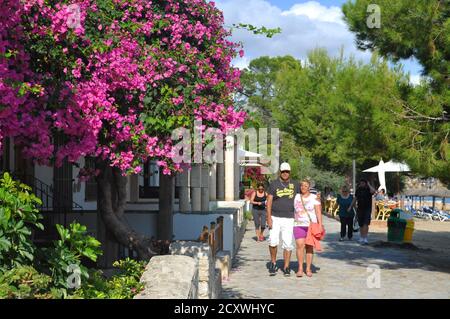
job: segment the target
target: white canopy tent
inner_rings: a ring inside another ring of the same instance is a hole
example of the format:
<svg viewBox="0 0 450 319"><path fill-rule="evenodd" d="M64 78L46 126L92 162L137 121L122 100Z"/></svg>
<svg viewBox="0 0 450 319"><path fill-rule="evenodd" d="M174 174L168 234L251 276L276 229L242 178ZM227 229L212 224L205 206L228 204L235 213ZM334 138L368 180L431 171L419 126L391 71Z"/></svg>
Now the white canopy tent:
<svg viewBox="0 0 450 319"><path fill-rule="evenodd" d="M407 164L390 161L385 163L381 158L379 165L373 167L365 170L362 172L374 172L378 173L378 177L379 179L380 185L379 189L383 189L387 192L385 176L386 171L387 172L409 172L410 170L409 166Z"/></svg>
<svg viewBox="0 0 450 319"><path fill-rule="evenodd" d="M259 159L263 156L261 154L241 149L238 149L238 158L240 165L240 166L251 167L261 167L262 165L258 163Z"/></svg>

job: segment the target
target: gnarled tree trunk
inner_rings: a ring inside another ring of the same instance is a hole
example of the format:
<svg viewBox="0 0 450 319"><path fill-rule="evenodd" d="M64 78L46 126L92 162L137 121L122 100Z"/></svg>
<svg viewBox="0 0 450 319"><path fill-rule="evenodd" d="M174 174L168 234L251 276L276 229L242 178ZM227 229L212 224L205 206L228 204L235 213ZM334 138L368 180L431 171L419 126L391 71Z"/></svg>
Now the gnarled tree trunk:
<svg viewBox="0 0 450 319"><path fill-rule="evenodd" d="M101 172L97 178L98 188L97 210L106 228L106 232L111 234L118 243L136 251L140 259L147 260L156 255L161 254L166 252L168 242L159 242L152 238L145 237L132 229L125 218L124 212L126 201L126 194L127 178L121 175L120 169L110 167L108 164L97 161L97 167ZM109 265L112 261L106 261Z"/></svg>

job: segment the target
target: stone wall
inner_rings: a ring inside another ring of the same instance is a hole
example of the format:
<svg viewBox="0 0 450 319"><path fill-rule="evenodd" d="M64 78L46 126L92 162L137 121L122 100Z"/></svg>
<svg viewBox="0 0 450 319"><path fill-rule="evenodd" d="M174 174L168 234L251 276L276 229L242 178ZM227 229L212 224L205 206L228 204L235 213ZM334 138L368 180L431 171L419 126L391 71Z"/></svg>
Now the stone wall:
<svg viewBox="0 0 450 319"><path fill-rule="evenodd" d="M134 297L134 299L198 299L198 270L197 261L193 258L188 256L174 255L166 255L153 257L147 265L145 270L141 279L145 286L144 290L139 294Z"/></svg>
<svg viewBox="0 0 450 319"><path fill-rule="evenodd" d="M216 270L215 265L215 261L212 256L210 248L208 244L200 242L188 241L179 241L171 243L170 247L170 253L173 255L182 255L192 257L197 261L198 269L198 299L214 299L220 297L221 277L220 270Z"/></svg>

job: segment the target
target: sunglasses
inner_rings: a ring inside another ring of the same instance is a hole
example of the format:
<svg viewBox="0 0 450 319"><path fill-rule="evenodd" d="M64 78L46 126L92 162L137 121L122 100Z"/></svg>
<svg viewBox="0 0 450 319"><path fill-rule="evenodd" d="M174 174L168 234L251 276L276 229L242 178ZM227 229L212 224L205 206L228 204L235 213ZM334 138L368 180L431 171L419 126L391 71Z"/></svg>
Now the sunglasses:
<svg viewBox="0 0 450 319"><path fill-rule="evenodd" d="M281 171L282 175L284 173L288 173L289 175L290 171L288 171L284 170L286 171Z"/></svg>

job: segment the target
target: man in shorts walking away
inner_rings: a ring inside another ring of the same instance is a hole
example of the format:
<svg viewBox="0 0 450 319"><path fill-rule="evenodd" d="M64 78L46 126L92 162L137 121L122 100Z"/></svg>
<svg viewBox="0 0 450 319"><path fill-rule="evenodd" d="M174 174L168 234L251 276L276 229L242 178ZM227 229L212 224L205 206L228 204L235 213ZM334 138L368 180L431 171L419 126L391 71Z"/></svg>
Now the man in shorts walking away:
<svg viewBox="0 0 450 319"><path fill-rule="evenodd" d="M270 230L269 239L269 248L271 260L269 267L269 272L272 276L276 274L277 270L276 262L277 252L277 248L281 239L283 251L284 263L283 272L285 276L290 276L290 259L292 251L294 248L293 231L294 223L294 199L296 194L300 192L299 184L291 181L290 176L291 167L287 162L280 165L280 176L270 184L268 191L267 204L267 223Z"/></svg>
<svg viewBox="0 0 450 319"><path fill-rule="evenodd" d="M365 180L360 180L359 185L355 193L355 196L352 203L348 209L350 212L356 201L357 205L357 215L358 223L360 227L360 237L359 242L364 245L368 244L367 238L371 219L372 205L372 197L376 190Z"/></svg>

